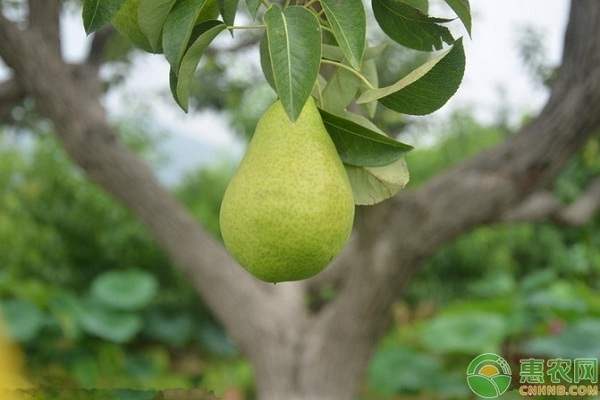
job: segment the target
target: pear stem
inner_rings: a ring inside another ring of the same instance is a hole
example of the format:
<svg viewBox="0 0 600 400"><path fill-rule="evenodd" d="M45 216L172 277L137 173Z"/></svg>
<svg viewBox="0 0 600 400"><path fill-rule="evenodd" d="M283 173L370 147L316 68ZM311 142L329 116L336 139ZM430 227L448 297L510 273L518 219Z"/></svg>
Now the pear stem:
<svg viewBox="0 0 600 400"><path fill-rule="evenodd" d="M346 70L354 75L358 78L371 90L376 89L361 73L353 68L341 63L334 61L323 59L321 61L322 64L327 64L335 66Z"/></svg>

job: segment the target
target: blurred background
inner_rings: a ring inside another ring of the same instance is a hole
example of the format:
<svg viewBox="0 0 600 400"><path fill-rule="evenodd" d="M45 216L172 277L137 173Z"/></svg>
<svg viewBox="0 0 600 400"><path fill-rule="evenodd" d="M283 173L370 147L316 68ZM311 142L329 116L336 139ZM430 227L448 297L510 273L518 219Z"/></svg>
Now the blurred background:
<svg viewBox="0 0 600 400"><path fill-rule="evenodd" d="M35 115L35 106L26 102L10 109L13 124L0 126L0 302L10 335L23 346L30 375L40 384L77 388L128 388L141 390L202 387L236 399L253 399L252 369L185 279L173 267L142 226L129 212L89 181L63 152L46 123ZM476 355L490 351L510 355L590 357L600 355L600 216L579 227L563 227L551 222L510 224L479 228L444 246L426 265L394 307L394 325L374 354L363 390L364 399L445 399L470 397L464 378L467 364ZM217 42L200 66L193 92L193 109L187 116L175 106L168 91L168 67L162 58L137 51L116 35L111 38L107 61L101 71L109 87L104 102L124 141L148 161L160 178L215 237L219 238L218 213L221 197L261 113L275 97L262 78L253 37L241 37L248 45L234 51L229 37ZM536 2L489 0L473 3L474 35L466 44L468 72L461 90L440 112L428 117L404 117L380 108L375 119L386 131L417 148L407 157L413 189L438 172L504 140L541 109L559 61L568 8L567 0ZM600 138L594 137L554 184L553 191L565 204L575 200L600 171ZM80 3L67 2L63 19L63 51L66 58L76 63L90 45L81 26ZM421 54L389 45L379 69L383 84L398 78L390 74L400 65L407 71L424 61ZM371 42L384 41L374 31Z"/></svg>

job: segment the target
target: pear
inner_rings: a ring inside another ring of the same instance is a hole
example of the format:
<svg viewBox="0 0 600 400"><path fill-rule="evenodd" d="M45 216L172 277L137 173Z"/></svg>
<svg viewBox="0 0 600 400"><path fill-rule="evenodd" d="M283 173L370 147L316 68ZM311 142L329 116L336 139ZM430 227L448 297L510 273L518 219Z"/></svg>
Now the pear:
<svg viewBox="0 0 600 400"><path fill-rule="evenodd" d="M260 279L269 282L295 281L311 277L319 273L340 253L351 233L354 215L354 201L351 187L343 165L333 143L324 126L316 105L310 97L295 123L290 121L280 101L273 104L260 119L253 137L236 173L228 185L221 205L220 222L222 236L226 247L233 257L247 270Z"/></svg>

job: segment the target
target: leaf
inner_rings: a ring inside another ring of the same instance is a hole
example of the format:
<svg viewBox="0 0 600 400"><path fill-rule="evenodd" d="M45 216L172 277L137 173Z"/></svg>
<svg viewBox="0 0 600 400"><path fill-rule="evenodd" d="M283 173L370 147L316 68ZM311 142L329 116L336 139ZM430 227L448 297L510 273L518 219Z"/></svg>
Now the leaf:
<svg viewBox="0 0 600 400"><path fill-rule="evenodd" d="M401 158L404 154L412 149L412 147L368 128L350 120L330 113L324 110L319 109L323 122L335 145L339 155L343 162L350 165L371 167L387 165Z"/></svg>
<svg viewBox="0 0 600 400"><path fill-rule="evenodd" d="M413 115L424 115L434 112L445 104L456 92L463 78L465 67L465 55L461 37L450 50L430 60L393 85L383 88L365 91L357 100L358 104L366 103L377 99L385 106L397 112Z"/></svg>
<svg viewBox="0 0 600 400"><path fill-rule="evenodd" d="M452 8L462 22L468 33L471 37L472 22L471 17L471 12L470 7L469 0L445 0L448 5Z"/></svg>
<svg viewBox="0 0 600 400"><path fill-rule="evenodd" d="M508 334L508 321L504 315L497 313L477 310L457 313L448 312L439 314L433 318L424 326L420 336L424 345L434 352L445 353L455 352L469 354L479 354L499 347ZM441 336L440 332L445 332Z"/></svg>
<svg viewBox="0 0 600 400"><path fill-rule="evenodd" d="M363 66L361 70L362 75L374 86L377 87L379 83L379 79L377 67L375 60L370 59L363 62ZM374 118L377 109L378 101L372 101L362 104L361 104L365 112L370 118ZM359 87L359 94L363 93L368 89L364 84Z"/></svg>
<svg viewBox="0 0 600 400"><path fill-rule="evenodd" d="M340 48L351 66L358 70L361 67L366 38L366 17L364 7L362 0L321 0L320 2L325 12L328 21L333 31Z"/></svg>
<svg viewBox="0 0 600 400"><path fill-rule="evenodd" d="M125 343L132 339L143 327L143 320L139 314L114 310L90 301L84 304L84 309L81 316L81 324L85 331L104 339L117 343Z"/></svg>
<svg viewBox="0 0 600 400"><path fill-rule="evenodd" d="M266 80L269 85L276 91L275 80L273 73L272 65L270 56L269 51L269 47L267 35L265 34L261 40L259 47L260 61L262 70Z"/></svg>
<svg viewBox="0 0 600 400"><path fill-rule="evenodd" d="M139 0L138 13L138 22L140 29L148 39L151 46L155 52L160 50L161 45L163 28L165 24L168 15L176 0Z"/></svg>
<svg viewBox="0 0 600 400"><path fill-rule="evenodd" d="M82 14L84 29L88 35L106 25L112 20L126 0L84 0Z"/></svg>
<svg viewBox="0 0 600 400"><path fill-rule="evenodd" d="M180 64L180 71L171 78L175 90L174 97L183 110L187 112L190 86L201 58L207 48L217 35L225 29L226 25L220 21L214 20L203 22L195 28L192 37L192 43L186 52Z"/></svg>
<svg viewBox="0 0 600 400"><path fill-rule="evenodd" d="M409 172L404 158L401 158L396 161L388 165L377 167L360 167L344 164L347 173L353 190L355 204L360 205L372 205L388 199L398 193L409 181Z"/></svg>
<svg viewBox="0 0 600 400"><path fill-rule="evenodd" d="M332 74L322 92L322 107L326 110L330 111L335 114L342 113L354 98L358 90L362 83L355 75L343 68L336 68L335 72Z"/></svg>
<svg viewBox="0 0 600 400"><path fill-rule="evenodd" d="M285 110L291 121L295 121L299 115L310 94L317 79L321 56L321 33L320 24L316 16L310 11L305 8L297 6L288 7L282 13L277 6L271 6L265 14L264 19L267 29L267 35L268 51L276 89Z"/></svg>
<svg viewBox="0 0 600 400"><path fill-rule="evenodd" d="M158 283L153 275L140 271L109 271L100 275L92 282L91 291L92 296L104 305L115 309L126 310L137 310L145 306L152 300L156 293L158 287Z"/></svg>
<svg viewBox="0 0 600 400"><path fill-rule="evenodd" d="M11 339L23 342L35 340L38 336L45 323L45 316L38 306L28 301L17 299L9 299L0 305L0 309L6 321L9 335Z"/></svg>
<svg viewBox="0 0 600 400"><path fill-rule="evenodd" d="M448 22L451 20L430 17L418 9L400 0L372 0L372 6L374 15L381 29L393 40L406 47L422 51L440 50L443 46L443 42L451 44L455 41L448 29L438 24L440 22Z"/></svg>
<svg viewBox="0 0 600 400"><path fill-rule="evenodd" d="M236 14L239 0L218 0L218 2L220 13L223 18L224 23L228 26L233 26L234 24Z"/></svg>
<svg viewBox="0 0 600 400"><path fill-rule="evenodd" d="M246 4L249 12L253 19L255 19L259 8L261 4L261 0L246 0Z"/></svg>
<svg viewBox="0 0 600 400"><path fill-rule="evenodd" d="M341 62L344 60L344 54L339 46L332 45L328 44L322 44L322 57L325 59ZM379 46L368 47L365 51L363 57L363 61L369 60L373 58L383 52L387 46L387 44L377 45Z"/></svg>
<svg viewBox="0 0 600 400"><path fill-rule="evenodd" d="M166 19L163 31L163 48L165 56L174 71L178 73L180 63L188 47L196 21L202 10L208 2L205 0L177 0Z"/></svg>

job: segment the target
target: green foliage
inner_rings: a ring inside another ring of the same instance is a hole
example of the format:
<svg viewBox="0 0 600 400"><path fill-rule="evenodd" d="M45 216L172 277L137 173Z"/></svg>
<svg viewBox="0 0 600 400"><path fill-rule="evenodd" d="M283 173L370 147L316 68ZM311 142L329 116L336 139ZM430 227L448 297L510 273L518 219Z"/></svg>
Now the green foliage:
<svg viewBox="0 0 600 400"><path fill-rule="evenodd" d="M399 67L395 66L395 80L381 89L375 59L381 51L381 46L371 46L367 39L367 16L365 6L361 0L344 1L322 0L299 2L246 1L244 8L238 0L127 0L111 20L116 3L101 5L96 0L84 0L83 21L90 32L110 21L141 48L155 52L163 51L171 67L169 80L172 94L177 103L187 112L190 106L189 99L194 90L195 73L209 46L225 30L247 29L258 30L263 36L259 49L263 74L281 101L289 119L294 122L310 96L314 96L320 108L341 123L326 124L337 144L345 144L359 136L366 146L353 146L357 158L380 158L367 165L347 164L353 189L365 199L358 204L374 204L392 196L406 184L407 168L401 154L389 157L399 147L409 148L392 140L383 141L378 135L363 135L365 130L383 133L372 121L359 115L351 105L358 103L370 119L376 116L378 103L397 113L426 115L442 107L457 90L464 74L465 56L461 38L457 39L443 24L452 20L428 16L428 1L372 0L372 7L376 22L386 37L409 48L425 52L442 50L445 43L451 47L398 80ZM446 0L470 35L471 19L468 0ZM261 19L263 24L234 26L239 7L256 19ZM375 172L366 167L384 168ZM361 157L362 149L369 154ZM128 16L125 24L122 15Z"/></svg>
<svg viewBox="0 0 600 400"><path fill-rule="evenodd" d="M25 345L29 366L37 382L73 388L106 388L125 387L137 389L196 386L206 373L206 367L175 370L173 366L185 355L194 354L187 362L199 366L216 357L232 365L245 364L223 330L210 315L187 280L179 275L142 226L133 216L82 176L66 157L53 138L45 134L24 139L0 137L0 266L0 305L13 337ZM218 207L230 170L223 168L203 172L190 179L190 187L183 185L180 190L181 197L187 200L200 219L215 227ZM145 153L155 140L130 133L140 131L138 124L127 123L120 126L131 131L123 134L125 141L140 152ZM194 198L191 192L211 188L204 197Z"/></svg>

